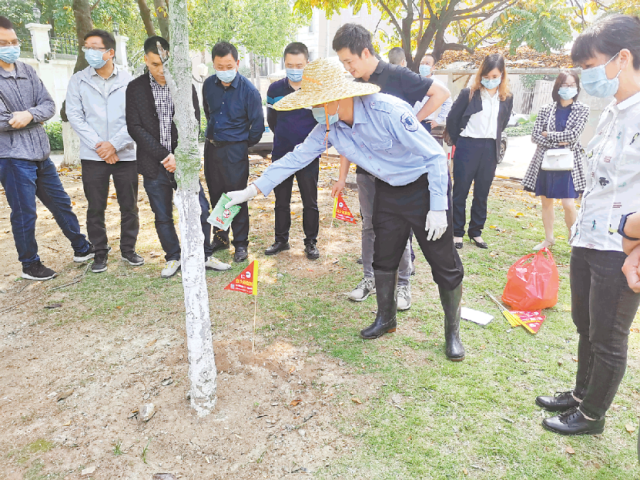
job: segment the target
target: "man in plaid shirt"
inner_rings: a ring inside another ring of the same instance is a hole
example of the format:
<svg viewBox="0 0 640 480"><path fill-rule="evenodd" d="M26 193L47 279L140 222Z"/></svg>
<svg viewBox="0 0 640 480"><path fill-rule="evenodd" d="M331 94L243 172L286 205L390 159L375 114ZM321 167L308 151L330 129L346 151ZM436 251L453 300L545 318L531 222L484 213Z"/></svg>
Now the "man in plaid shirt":
<svg viewBox="0 0 640 480"><path fill-rule="evenodd" d="M127 90L126 114L128 131L137 144L138 173L142 174L144 187L149 199L150 205L155 215L155 224L159 239L165 254L166 265L160 274L164 279L174 275L180 268L181 249L173 218L173 192L177 186L174 177L176 166L174 152L178 142L178 134L173 120L174 108L169 87L166 83L162 61L159 54L157 43L168 53L170 45L163 37L149 37L144 43L145 59L148 71L130 83ZM202 211L201 222L204 235L205 267L216 271L228 270L230 266L219 261L212 256L213 250L211 243L211 225L206 221L209 214L209 205L201 185L199 198ZM200 110L196 91L193 87L192 97L196 117L200 122Z"/></svg>

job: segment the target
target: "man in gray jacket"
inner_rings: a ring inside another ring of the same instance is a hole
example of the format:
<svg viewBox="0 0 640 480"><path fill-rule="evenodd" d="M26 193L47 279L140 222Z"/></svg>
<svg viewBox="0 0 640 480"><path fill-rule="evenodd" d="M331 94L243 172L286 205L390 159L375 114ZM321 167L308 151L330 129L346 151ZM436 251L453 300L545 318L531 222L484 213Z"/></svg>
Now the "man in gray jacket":
<svg viewBox="0 0 640 480"><path fill-rule="evenodd" d="M11 23L7 18L0 16L0 180L11 209L11 222L14 239L23 271L22 277L31 280L49 280L57 274L42 264L38 255L38 247L35 237L35 227L37 216L36 195L53 215L64 234L70 241L74 250L74 261L81 262L93 257L94 249L81 232L77 217L72 210L70 198L65 192L53 163L49 158L50 145L42 124L55 114L55 104L33 68L27 64L17 61L20 55L20 43Z"/></svg>
<svg viewBox="0 0 640 480"><path fill-rule="evenodd" d="M85 34L83 51L90 66L73 75L68 86L66 101L66 111L69 122L80 138L80 152L84 192L88 201L87 220L87 230L90 240L96 248L92 272L97 273L106 271L109 250L105 218L109 189L109 179L113 178L121 215L120 247L122 259L134 266L143 265L145 260L134 251L139 230L138 207L138 178L134 143L127 130L125 107L125 96L127 85L132 79L131 75L114 64L115 39L109 32L95 29Z"/></svg>

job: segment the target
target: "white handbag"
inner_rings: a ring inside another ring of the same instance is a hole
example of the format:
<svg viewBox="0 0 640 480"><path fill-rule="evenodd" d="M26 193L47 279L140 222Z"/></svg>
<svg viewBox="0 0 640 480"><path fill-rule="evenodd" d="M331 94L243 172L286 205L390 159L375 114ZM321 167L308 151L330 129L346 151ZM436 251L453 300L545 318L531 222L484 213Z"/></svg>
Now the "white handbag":
<svg viewBox="0 0 640 480"><path fill-rule="evenodd" d="M567 148L559 148L555 149L549 149L545 151L542 162L541 169L547 171L569 171L573 170L574 164L574 156L572 150ZM551 118L551 114L550 112L547 130L549 133Z"/></svg>

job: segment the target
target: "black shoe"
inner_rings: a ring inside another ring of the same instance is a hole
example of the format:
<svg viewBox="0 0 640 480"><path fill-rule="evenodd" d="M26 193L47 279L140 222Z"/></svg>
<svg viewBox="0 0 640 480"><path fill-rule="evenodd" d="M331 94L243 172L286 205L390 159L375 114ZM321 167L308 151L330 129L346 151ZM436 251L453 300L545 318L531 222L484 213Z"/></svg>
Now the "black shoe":
<svg viewBox="0 0 640 480"><path fill-rule="evenodd" d="M23 266L22 273L21 277L25 279L39 281L45 281L53 278L58 274L53 270L44 266L40 261L36 261L27 266L28 267Z"/></svg>
<svg viewBox="0 0 640 480"><path fill-rule="evenodd" d="M221 238L216 234L215 236L214 234L214 239L211 245L212 251L211 253L215 253L217 251L228 249L229 249L229 241Z"/></svg>
<svg viewBox="0 0 640 480"><path fill-rule="evenodd" d="M130 265L135 266L140 266L145 264L144 260L141 256L134 252L130 252L126 253L122 253L121 256L122 260L128 262Z"/></svg>
<svg viewBox="0 0 640 480"><path fill-rule="evenodd" d="M236 263L240 263L248 259L248 251L247 247L242 246L240 247L236 247L234 255L234 262Z"/></svg>
<svg viewBox="0 0 640 480"><path fill-rule="evenodd" d="M362 265L363 263L362 257L361 257L357 259L356 262L358 264Z"/></svg>
<svg viewBox="0 0 640 480"><path fill-rule="evenodd" d="M449 291L439 287L440 297L445 316L445 329L446 355L449 360L456 362L463 361L465 357L465 351L460 339L459 332L461 313L462 289L462 282L456 289Z"/></svg>
<svg viewBox="0 0 640 480"><path fill-rule="evenodd" d="M99 273L103 272L107 270L108 253L99 253L95 253L94 260L91 266L91 271L94 273Z"/></svg>
<svg viewBox="0 0 640 480"><path fill-rule="evenodd" d="M416 272L416 271L414 262L412 260L411 270L411 274L409 275L414 276Z"/></svg>
<svg viewBox="0 0 640 480"><path fill-rule="evenodd" d="M475 244L476 247L483 249L488 249L488 244L485 242L484 241L480 242L476 241L474 238L470 238L470 242Z"/></svg>
<svg viewBox="0 0 640 480"><path fill-rule="evenodd" d="M375 321L368 327L364 329L360 332L360 336L364 339L375 339L387 333L395 332L397 327L396 313L397 311L397 271L390 272L375 270L374 273L377 296L377 302L378 308Z"/></svg>
<svg viewBox="0 0 640 480"><path fill-rule="evenodd" d="M605 418L598 420L588 420L577 407L575 407L567 411L556 416L544 419L542 425L546 430L563 435L594 435L603 433L605 423Z"/></svg>
<svg viewBox="0 0 640 480"><path fill-rule="evenodd" d="M536 405L550 412L560 412L565 411L571 408L578 407L580 403L573 398L573 394L572 390L567 392L558 392L553 396L538 396L535 401Z"/></svg>
<svg viewBox="0 0 640 480"><path fill-rule="evenodd" d="M319 258L320 257L320 253L316 245L317 244L308 244L306 245L305 246L305 251L306 257L310 260L315 260Z"/></svg>
<svg viewBox="0 0 640 480"><path fill-rule="evenodd" d="M288 242L282 242L276 241L269 247L265 250L265 255L274 255L282 251L290 250L290 246Z"/></svg>
<svg viewBox="0 0 640 480"><path fill-rule="evenodd" d="M82 263L91 259L94 258L95 253L95 249L93 245L91 244L90 243L89 249L84 252L78 252L74 251L74 254L73 261L77 263Z"/></svg>
<svg viewBox="0 0 640 480"><path fill-rule="evenodd" d="M456 249L462 249L463 247L463 242L454 242L454 245Z"/></svg>

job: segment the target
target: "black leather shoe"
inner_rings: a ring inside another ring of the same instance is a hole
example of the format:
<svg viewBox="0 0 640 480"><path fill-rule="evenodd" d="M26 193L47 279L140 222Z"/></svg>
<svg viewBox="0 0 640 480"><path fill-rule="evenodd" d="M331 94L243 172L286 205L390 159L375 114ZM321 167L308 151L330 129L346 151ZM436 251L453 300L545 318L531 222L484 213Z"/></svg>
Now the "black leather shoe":
<svg viewBox="0 0 640 480"><path fill-rule="evenodd" d="M440 298L445 316L445 329L446 355L449 360L456 362L463 361L465 357L465 351L460 339L459 332L461 313L462 289L462 282L456 289L449 291L439 287Z"/></svg>
<svg viewBox="0 0 640 480"><path fill-rule="evenodd" d="M578 407L580 403L573 398L572 390L567 392L558 392L553 396L538 396L535 401L536 405L550 412L562 412L574 407Z"/></svg>
<svg viewBox="0 0 640 480"><path fill-rule="evenodd" d="M603 433L605 423L605 419L597 420L588 420L577 407L575 407L567 411L556 416L544 419L542 425L546 430L563 435L594 435Z"/></svg>
<svg viewBox="0 0 640 480"><path fill-rule="evenodd" d="M265 250L265 255L274 255L282 251L290 250L290 246L288 242L280 242L276 241L269 247Z"/></svg>
<svg viewBox="0 0 640 480"><path fill-rule="evenodd" d="M307 258L311 260L315 260L319 258L320 257L320 253L316 245L317 244L308 244L306 245L305 246L305 253Z"/></svg>
<svg viewBox="0 0 640 480"><path fill-rule="evenodd" d="M362 265L363 263L362 257L361 257L357 259L356 262L358 264Z"/></svg>
<svg viewBox="0 0 640 480"><path fill-rule="evenodd" d="M395 332L397 326L396 315L397 307L396 303L397 299L397 271L389 272L374 270L378 309L375 321L371 325L360 332L360 336L364 339L375 339L387 333Z"/></svg>
<svg viewBox="0 0 640 480"><path fill-rule="evenodd" d="M220 250L229 249L229 241L221 238L216 234L211 244L212 252L213 253Z"/></svg>
<svg viewBox="0 0 640 480"><path fill-rule="evenodd" d="M247 247L236 247L234 255L234 262L239 263L243 262L244 261L248 258L248 251Z"/></svg>
<svg viewBox="0 0 640 480"><path fill-rule="evenodd" d="M454 245L456 249L462 249L463 247L463 242L454 242Z"/></svg>
<svg viewBox="0 0 640 480"><path fill-rule="evenodd" d="M485 242L484 241L480 242L476 241L474 238L470 238L471 243L475 244L476 247L483 249L488 249L488 244Z"/></svg>

